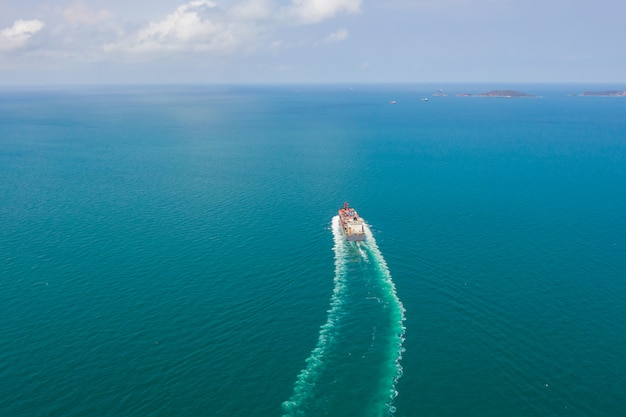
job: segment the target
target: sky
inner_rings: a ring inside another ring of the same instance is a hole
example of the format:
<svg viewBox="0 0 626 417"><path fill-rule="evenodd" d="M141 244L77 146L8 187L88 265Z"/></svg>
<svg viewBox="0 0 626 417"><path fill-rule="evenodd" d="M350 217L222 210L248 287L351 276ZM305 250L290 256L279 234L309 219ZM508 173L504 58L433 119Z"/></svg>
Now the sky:
<svg viewBox="0 0 626 417"><path fill-rule="evenodd" d="M626 1L620 0L207 0L0 0L0 85L128 84L133 83L281 83L386 82L390 83L473 82L542 82L626 84Z"/></svg>

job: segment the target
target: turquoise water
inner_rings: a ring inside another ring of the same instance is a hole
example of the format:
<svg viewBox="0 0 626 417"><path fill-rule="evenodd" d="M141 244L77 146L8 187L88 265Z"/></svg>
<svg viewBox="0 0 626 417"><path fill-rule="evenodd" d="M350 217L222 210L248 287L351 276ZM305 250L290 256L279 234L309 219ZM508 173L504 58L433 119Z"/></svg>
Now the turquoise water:
<svg viewBox="0 0 626 417"><path fill-rule="evenodd" d="M626 168L626 100L606 97L566 97L567 93L599 88L542 85L518 87L542 98L511 100L448 96L419 101L440 86L147 87L0 90L0 414L10 416L427 416L621 416L626 395ZM369 223L370 239L362 244L342 242L332 221L343 201L349 201ZM486 86L447 86L451 92L486 92Z"/></svg>

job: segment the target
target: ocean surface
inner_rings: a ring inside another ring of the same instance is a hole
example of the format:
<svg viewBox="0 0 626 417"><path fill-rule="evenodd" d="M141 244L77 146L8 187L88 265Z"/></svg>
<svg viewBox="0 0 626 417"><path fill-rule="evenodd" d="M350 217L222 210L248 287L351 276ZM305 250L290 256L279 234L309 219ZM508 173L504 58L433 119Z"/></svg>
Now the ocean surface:
<svg viewBox="0 0 626 417"><path fill-rule="evenodd" d="M457 97L456 93L478 93L503 86L471 85L288 85L284 86L139 86L0 89L0 416L413 417L540 417L551 416L624 417L626 394L626 98L567 96L603 86L519 85L514 88L541 97L520 99ZM336 213L346 200L355 207L368 223L368 238L364 243L344 242L337 228ZM432 97L442 86L450 95Z"/></svg>

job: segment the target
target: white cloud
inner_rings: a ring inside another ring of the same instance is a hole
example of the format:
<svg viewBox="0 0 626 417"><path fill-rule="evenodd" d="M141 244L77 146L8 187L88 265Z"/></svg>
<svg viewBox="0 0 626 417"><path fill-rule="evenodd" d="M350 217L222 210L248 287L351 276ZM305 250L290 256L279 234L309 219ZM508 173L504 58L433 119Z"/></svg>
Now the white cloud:
<svg viewBox="0 0 626 417"><path fill-rule="evenodd" d="M332 33L325 38L324 43L332 43L339 42L343 41L348 38L348 31L344 28L342 28Z"/></svg>
<svg viewBox="0 0 626 417"><path fill-rule="evenodd" d="M263 20L271 17L273 11L269 0L248 0L240 4L235 5L230 11L230 13L235 19L250 20Z"/></svg>
<svg viewBox="0 0 626 417"><path fill-rule="evenodd" d="M167 51L211 51L224 50L234 47L238 42L234 22L230 21L224 16L224 12L214 3L208 0L199 0L189 2L180 6L173 12L160 21L151 23L139 31L134 35L116 43L106 45L104 50L109 51L119 50L136 53Z"/></svg>
<svg viewBox="0 0 626 417"><path fill-rule="evenodd" d="M295 23L310 24L319 22L333 17L341 12L354 13L360 12L361 0L292 0L291 4L286 10L287 19L295 19Z"/></svg>
<svg viewBox="0 0 626 417"><path fill-rule="evenodd" d="M160 18L139 26L137 22L125 21L107 9L93 8L89 0L69 0L66 5L48 9L51 14L46 20L48 25L45 38L41 36L32 52L38 55L66 60L94 62L110 60L112 55L126 55L135 59L145 55L151 57L178 53L193 54L215 53L220 54L236 52L245 55L255 51L284 50L298 39L293 40L289 43L271 39L284 30L293 30L294 26L315 24L340 15L360 12L362 0L188 0ZM19 20L0 32L0 51L12 51L26 46L31 38L45 26L41 20ZM346 39L349 33L343 28L326 37L324 42L338 42Z"/></svg>
<svg viewBox="0 0 626 417"><path fill-rule="evenodd" d="M33 35L41 30L45 25L43 22L37 19L29 20L24 20L20 19L20 20L15 21L13 25L0 31L0 50L9 51L23 47Z"/></svg>

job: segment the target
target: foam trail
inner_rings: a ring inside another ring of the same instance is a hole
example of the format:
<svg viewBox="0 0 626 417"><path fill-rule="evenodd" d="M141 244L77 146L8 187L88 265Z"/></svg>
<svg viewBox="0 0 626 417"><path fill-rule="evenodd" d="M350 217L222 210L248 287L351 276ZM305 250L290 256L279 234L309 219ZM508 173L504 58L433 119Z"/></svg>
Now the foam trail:
<svg viewBox="0 0 626 417"><path fill-rule="evenodd" d="M367 255L361 246L361 242L356 242L357 248L358 251L364 261L369 263L369 259L368 259Z"/></svg>
<svg viewBox="0 0 626 417"><path fill-rule="evenodd" d="M291 398L283 403L284 417L318 417L322 415L342 415L349 410L360 409L359 415L370 417L380 417L394 415L393 403L396 396L396 384L402 373L400 362L403 349L404 331L404 309L398 297L386 263L368 226L366 226L367 241L363 242L346 242L340 230L339 219L336 215L332 222L334 240L335 262L334 288L326 323L321 326L317 344L306 361L306 367L299 373ZM351 390L352 386L332 385L339 381L350 381L352 369L363 371L362 366L371 367L374 377L363 389L369 389L367 399L356 404L337 403L337 399L347 399L340 393ZM361 338L369 326L367 314L375 314L371 319L378 320L384 328L370 327L371 349L360 352L359 356L340 356L355 347L349 337ZM370 304L363 304L361 297L366 300L377 300L377 308ZM340 371L341 367L349 371ZM359 260L363 263L358 267ZM359 313L367 315L362 317Z"/></svg>
<svg viewBox="0 0 626 417"><path fill-rule="evenodd" d="M292 397L287 401L283 403L284 416L305 417L306 413L300 408L303 403L315 401L312 397L314 393L313 388L318 381L321 369L324 365L324 356L335 340L336 324L339 319L342 306L343 294L345 290L345 258L346 245L339 229L339 217L335 216L332 222L332 229L334 238L335 268L334 288L326 323L321 328L317 344L306 361L307 365L300 373L297 379Z"/></svg>
<svg viewBox="0 0 626 417"><path fill-rule="evenodd" d="M365 249L372 255L378 267L379 276L386 289L385 293L394 317L394 337L390 339L390 351L394 357L392 359L395 369L390 370L389 377L390 381L382 381L383 383L389 383L389 395L386 402L382 408L383 412L382 415L393 415L396 410L393 404L397 395L396 386L398 381L402 375L402 370L401 361L404 350L403 346L405 331L404 321L406 321L405 310L403 305L397 294L396 289L386 262L378 246L367 223L365 228L366 236L366 241L364 245Z"/></svg>

